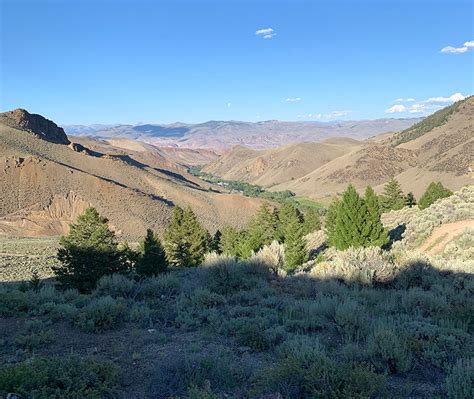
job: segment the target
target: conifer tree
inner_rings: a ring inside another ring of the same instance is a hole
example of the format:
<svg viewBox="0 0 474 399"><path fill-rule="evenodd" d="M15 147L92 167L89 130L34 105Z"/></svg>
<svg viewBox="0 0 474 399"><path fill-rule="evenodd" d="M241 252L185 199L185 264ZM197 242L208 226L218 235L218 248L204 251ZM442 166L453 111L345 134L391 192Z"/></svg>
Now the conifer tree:
<svg viewBox="0 0 474 399"><path fill-rule="evenodd" d="M304 216L303 229L304 235L308 234L321 229L321 223L319 214L315 209L311 208L306 212Z"/></svg>
<svg viewBox="0 0 474 399"><path fill-rule="evenodd" d="M219 254L221 254L220 244L221 240L222 234L220 230L217 230L213 236L211 237L210 238L208 247L210 252L215 252Z"/></svg>
<svg viewBox="0 0 474 399"><path fill-rule="evenodd" d="M417 204L416 198L412 192L409 192L406 197L406 205L410 207L411 208L415 205Z"/></svg>
<svg viewBox="0 0 474 399"><path fill-rule="evenodd" d="M352 246L355 247L368 246L368 233L366 225L367 224L368 212L367 207L364 201L359 195L353 186L350 184L343 194L340 205L338 206L334 236L334 244L337 249L344 250Z"/></svg>
<svg viewBox="0 0 474 399"><path fill-rule="evenodd" d="M168 265L163 247L159 239L151 229L147 229L146 237L139 243L139 256L136 263L136 270L139 275L148 276L153 276L166 271Z"/></svg>
<svg viewBox="0 0 474 399"><path fill-rule="evenodd" d="M396 179L392 177L384 186L384 191L381 197L381 204L384 211L397 210L402 209L405 205L405 198L403 192L399 183Z"/></svg>
<svg viewBox="0 0 474 399"><path fill-rule="evenodd" d="M302 225L303 221L303 217L300 211L296 208L294 204L290 202L285 202L280 208L277 214L277 222L276 237L279 242L285 242L286 237L288 228L291 222L296 218Z"/></svg>
<svg viewBox="0 0 474 399"><path fill-rule="evenodd" d="M240 256L240 247L239 249L240 241L240 232L235 228L229 225L225 225L222 229L220 240L219 248L221 253L230 256Z"/></svg>
<svg viewBox="0 0 474 399"><path fill-rule="evenodd" d="M305 262L307 258L306 242L304 239L304 227L298 214L294 213L290 220L289 220L285 230L285 269L290 272L294 270Z"/></svg>
<svg viewBox="0 0 474 399"><path fill-rule="evenodd" d="M63 286L76 288L81 292L89 292L94 288L97 281L104 275L126 271L126 263L123 258L122 254L119 250L115 235L108 227L108 220L100 215L95 208L90 207L79 216L76 222L70 225L70 230L67 235L60 238L60 246L57 257L62 265L53 268L57 279Z"/></svg>
<svg viewBox="0 0 474 399"><path fill-rule="evenodd" d="M428 187L425 192L419 200L418 205L420 209L424 209L428 207L433 204L436 200L450 196L454 193L452 191L444 187L441 182L432 182Z"/></svg>
<svg viewBox="0 0 474 399"><path fill-rule="evenodd" d="M329 206L325 216L325 230L327 237L328 244L331 246L335 246L336 219L337 217L338 209L340 205L340 201L338 198L334 198Z"/></svg>
<svg viewBox="0 0 474 399"><path fill-rule="evenodd" d="M363 232L363 236L367 237L367 242L362 245L366 246L369 245L381 247L388 243L389 239L388 234L381 222L381 212L378 199L374 191L370 185L366 189L364 198L367 209L367 215Z"/></svg>
<svg viewBox="0 0 474 399"><path fill-rule="evenodd" d="M245 245L253 251L259 250L262 246L270 244L276 237L277 219L275 214L268 203L263 203L255 216L250 223L245 239Z"/></svg>
<svg viewBox="0 0 474 399"><path fill-rule="evenodd" d="M202 228L196 216L190 207L184 210L177 206L173 210L172 220L165 231L165 250L167 259L170 264L177 266L196 266L203 262L204 256L207 251L208 242L206 230Z"/></svg>

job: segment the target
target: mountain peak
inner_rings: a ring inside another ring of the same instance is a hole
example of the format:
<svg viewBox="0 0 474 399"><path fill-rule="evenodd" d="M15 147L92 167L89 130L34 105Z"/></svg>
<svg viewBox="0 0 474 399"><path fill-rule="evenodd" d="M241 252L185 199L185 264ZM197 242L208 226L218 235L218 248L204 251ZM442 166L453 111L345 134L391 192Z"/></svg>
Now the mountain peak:
<svg viewBox="0 0 474 399"><path fill-rule="evenodd" d="M13 128L29 132L46 141L59 144L71 144L64 130L52 121L47 119L40 115L36 114L31 114L24 109L19 108L14 110L2 113L0 113L0 117L5 124Z"/></svg>

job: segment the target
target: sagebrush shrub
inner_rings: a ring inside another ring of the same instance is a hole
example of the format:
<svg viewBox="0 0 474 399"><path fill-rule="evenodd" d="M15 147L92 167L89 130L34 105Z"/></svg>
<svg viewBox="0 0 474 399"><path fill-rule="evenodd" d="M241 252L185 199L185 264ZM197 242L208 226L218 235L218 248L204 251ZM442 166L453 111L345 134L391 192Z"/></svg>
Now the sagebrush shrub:
<svg viewBox="0 0 474 399"><path fill-rule="evenodd" d="M89 305L80 310L76 322L81 329L87 332L92 332L99 333L116 327L124 319L126 311L125 306L110 296L106 296L104 297L100 297L92 300Z"/></svg>
<svg viewBox="0 0 474 399"><path fill-rule="evenodd" d="M446 379L446 388L449 399L470 399L474 397L474 357L469 359L459 359L450 371Z"/></svg>
<svg viewBox="0 0 474 399"><path fill-rule="evenodd" d="M106 296L108 295L114 298L131 298L137 295L137 284L131 279L123 275L119 274L113 274L104 276L97 281L96 287L93 293L95 297Z"/></svg>

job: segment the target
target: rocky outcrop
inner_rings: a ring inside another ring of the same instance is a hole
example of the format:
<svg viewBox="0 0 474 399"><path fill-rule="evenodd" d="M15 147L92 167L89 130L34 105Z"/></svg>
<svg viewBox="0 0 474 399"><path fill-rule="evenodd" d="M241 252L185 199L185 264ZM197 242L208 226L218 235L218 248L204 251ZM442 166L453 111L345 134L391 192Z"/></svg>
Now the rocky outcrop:
<svg viewBox="0 0 474 399"><path fill-rule="evenodd" d="M47 119L40 115L36 114L31 114L23 109L15 109L15 110L2 113L0 115L1 122L13 128L29 132L42 139L49 142L68 145L70 142L64 130L52 121Z"/></svg>

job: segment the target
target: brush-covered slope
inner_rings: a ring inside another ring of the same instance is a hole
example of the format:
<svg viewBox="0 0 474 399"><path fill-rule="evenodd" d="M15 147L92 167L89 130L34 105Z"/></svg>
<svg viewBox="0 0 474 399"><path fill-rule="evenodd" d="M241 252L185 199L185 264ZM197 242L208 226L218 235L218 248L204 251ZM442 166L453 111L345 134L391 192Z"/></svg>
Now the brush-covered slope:
<svg viewBox="0 0 474 399"><path fill-rule="evenodd" d="M332 160L341 156L361 146L361 142L348 138L336 138L326 140L320 143L314 143L308 142L289 145L275 149L260 151L251 150L244 147L235 147L228 153L204 168L205 172L213 174L229 180L239 180L268 187L292 181L301 177Z"/></svg>
<svg viewBox="0 0 474 399"><path fill-rule="evenodd" d="M26 128L20 123L23 117L17 115L25 111L10 113L0 113L0 234L36 235L38 230L24 227L38 219L36 212L49 209L61 196L66 199L73 194L80 204L86 203L94 206L109 219L116 230L129 237L141 236L148 226L161 232L169 219L172 205L191 205L207 228L213 229L225 223L242 224L256 211L260 201L236 195L213 193L175 170L153 167L126 154L122 156L103 154L98 151L88 150L79 145L59 144L55 134L50 136L49 131ZM76 208L74 204L69 215L50 213L51 218L68 221ZM28 119L30 114L23 114Z"/></svg>

